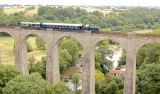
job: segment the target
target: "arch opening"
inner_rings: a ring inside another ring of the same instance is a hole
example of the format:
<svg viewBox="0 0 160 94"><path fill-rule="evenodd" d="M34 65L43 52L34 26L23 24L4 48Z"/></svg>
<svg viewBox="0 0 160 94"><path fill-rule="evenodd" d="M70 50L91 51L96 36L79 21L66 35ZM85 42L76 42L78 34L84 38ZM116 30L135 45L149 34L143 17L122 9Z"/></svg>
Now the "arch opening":
<svg viewBox="0 0 160 94"><path fill-rule="evenodd" d="M159 70L160 72L160 60L159 62L160 54L160 43L155 41L150 43L145 44L141 47L139 49L137 52L136 61L136 94L158 94L160 91L160 87L159 85L160 81L159 76L160 78Z"/></svg>
<svg viewBox="0 0 160 94"><path fill-rule="evenodd" d="M61 78L61 82L63 82L74 92L81 93L82 87L82 75L83 71L82 73L83 67L83 48L80 43L79 41L74 38L66 36L62 37L62 38L58 40L59 56L60 72Z"/></svg>
<svg viewBox="0 0 160 94"><path fill-rule="evenodd" d="M109 39L105 39L98 42L95 47L95 71L96 69L95 78L96 82L95 83L95 88L96 94L102 94L110 92L112 94L123 94L124 86L124 81L126 70L126 56L125 51L121 45L117 42L113 40Z"/></svg>
<svg viewBox="0 0 160 94"><path fill-rule="evenodd" d="M0 62L1 64L5 64L14 65L15 67L15 62L14 47L14 40L11 35L5 32L0 32L0 49L1 47L0 52Z"/></svg>
<svg viewBox="0 0 160 94"><path fill-rule="evenodd" d="M41 74L41 75L45 80L46 76L46 60L47 50L46 52L47 47L42 37L39 36L35 34L31 34L27 36L26 39L27 53L28 65L29 73L32 73L37 72Z"/></svg>

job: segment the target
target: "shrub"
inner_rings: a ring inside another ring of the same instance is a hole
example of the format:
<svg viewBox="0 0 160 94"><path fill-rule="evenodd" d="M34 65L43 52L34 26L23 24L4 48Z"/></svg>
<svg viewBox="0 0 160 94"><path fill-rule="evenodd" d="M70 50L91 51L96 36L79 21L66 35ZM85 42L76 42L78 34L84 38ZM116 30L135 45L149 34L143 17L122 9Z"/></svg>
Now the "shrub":
<svg viewBox="0 0 160 94"><path fill-rule="evenodd" d="M6 86L3 91L3 94L50 94L50 90L51 88L50 84L43 79L39 73L33 73L29 75L22 75L18 76L12 80L9 81L6 85Z"/></svg>
<svg viewBox="0 0 160 94"><path fill-rule="evenodd" d="M0 64L0 94L2 93L2 89L5 87L6 83L12 79L16 76L20 74L20 73L15 67L8 65L4 65Z"/></svg>

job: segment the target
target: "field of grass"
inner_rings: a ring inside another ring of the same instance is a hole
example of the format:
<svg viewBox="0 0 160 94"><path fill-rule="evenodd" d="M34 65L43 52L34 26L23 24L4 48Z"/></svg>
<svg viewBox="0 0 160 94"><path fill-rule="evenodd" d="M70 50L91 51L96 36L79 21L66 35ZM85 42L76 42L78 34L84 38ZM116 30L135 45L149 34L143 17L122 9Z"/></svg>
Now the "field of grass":
<svg viewBox="0 0 160 94"><path fill-rule="evenodd" d="M27 10L25 14L27 16L32 16L36 14L37 14L38 8L39 7L36 8L31 10Z"/></svg>
<svg viewBox="0 0 160 94"><path fill-rule="evenodd" d="M15 13L21 12L25 12L25 15L28 16L32 16L36 14L37 14L38 6L36 6L35 9L27 10L25 9L28 7L21 7L23 8L19 7L9 8L4 8L4 12L8 15ZM98 11L103 13L105 15L110 13L113 12L112 9L102 9L90 7L83 7L80 9L84 9L88 12Z"/></svg>
<svg viewBox="0 0 160 94"><path fill-rule="evenodd" d="M85 7L87 8L82 8L80 9L84 9L88 12L92 12L97 11L101 12L105 15L110 13L113 12L112 9L101 9L90 7Z"/></svg>
<svg viewBox="0 0 160 94"><path fill-rule="evenodd" d="M24 8L20 8L18 7L16 8L4 8L4 13L8 15L21 12L25 12L25 15L28 16L32 16L36 14L37 14L38 7L35 7L35 9L27 10L26 10L25 6Z"/></svg>
<svg viewBox="0 0 160 94"><path fill-rule="evenodd" d="M138 33L150 33L154 30L148 29L144 30L140 30L134 32Z"/></svg>
<svg viewBox="0 0 160 94"><path fill-rule="evenodd" d="M25 10L25 8L4 8L4 13L6 13L8 15L15 13L22 12L26 11Z"/></svg>
<svg viewBox="0 0 160 94"><path fill-rule="evenodd" d="M13 51L14 47L14 42L12 38L10 37L4 37L0 36L0 63L6 64L10 64L14 65L14 58L15 60L14 53L14 49ZM28 57L34 56L36 58L36 62L37 61L41 60L41 57L46 56L46 51L44 50L38 50L35 43L35 37L29 37L27 41L28 42L30 43L33 49L33 51L28 53Z"/></svg>

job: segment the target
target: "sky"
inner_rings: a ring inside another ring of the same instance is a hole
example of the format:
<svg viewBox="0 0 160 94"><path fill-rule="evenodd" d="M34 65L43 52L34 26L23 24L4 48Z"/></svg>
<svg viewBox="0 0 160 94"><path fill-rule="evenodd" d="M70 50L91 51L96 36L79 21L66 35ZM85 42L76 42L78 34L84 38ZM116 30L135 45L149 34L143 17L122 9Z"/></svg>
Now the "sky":
<svg viewBox="0 0 160 94"><path fill-rule="evenodd" d="M37 5L41 4L42 5L65 5L67 6L76 5L74 6L79 5L84 5L99 6L160 6L160 0L0 0L0 4L16 4L27 5L25 4Z"/></svg>

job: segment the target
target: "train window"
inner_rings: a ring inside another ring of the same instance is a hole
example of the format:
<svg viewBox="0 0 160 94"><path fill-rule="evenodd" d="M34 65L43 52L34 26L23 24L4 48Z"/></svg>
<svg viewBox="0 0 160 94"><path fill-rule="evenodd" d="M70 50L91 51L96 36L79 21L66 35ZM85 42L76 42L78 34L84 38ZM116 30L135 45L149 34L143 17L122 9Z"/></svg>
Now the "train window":
<svg viewBox="0 0 160 94"><path fill-rule="evenodd" d="M65 26L66 30L68 27L69 26Z"/></svg>
<svg viewBox="0 0 160 94"><path fill-rule="evenodd" d="M59 27L55 25L54 28L57 29Z"/></svg>
<svg viewBox="0 0 160 94"><path fill-rule="evenodd" d="M53 29L57 28L55 27L57 26L53 25Z"/></svg>
<svg viewBox="0 0 160 94"><path fill-rule="evenodd" d="M48 28L52 28L52 25L49 25Z"/></svg>
<svg viewBox="0 0 160 94"><path fill-rule="evenodd" d="M61 26L62 30L64 27L65 26Z"/></svg>
<svg viewBox="0 0 160 94"><path fill-rule="evenodd" d="M58 26L59 29L63 28L61 27L63 26Z"/></svg>
<svg viewBox="0 0 160 94"><path fill-rule="evenodd" d="M41 26L38 24L34 24L35 29L36 28L39 28Z"/></svg>

